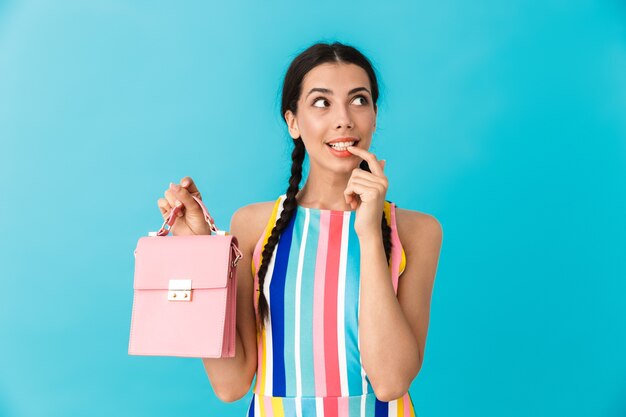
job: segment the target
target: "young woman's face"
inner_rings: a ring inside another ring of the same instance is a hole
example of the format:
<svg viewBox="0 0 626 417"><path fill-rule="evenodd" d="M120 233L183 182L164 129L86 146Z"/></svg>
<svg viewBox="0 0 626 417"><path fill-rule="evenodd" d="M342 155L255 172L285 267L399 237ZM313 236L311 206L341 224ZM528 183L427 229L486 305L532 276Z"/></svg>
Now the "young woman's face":
<svg viewBox="0 0 626 417"><path fill-rule="evenodd" d="M355 138L359 140L353 145L368 151L376 123L377 109L373 103L368 75L361 67L354 64L338 63L326 63L316 67L307 73L303 80L301 95L298 101L296 116L289 110L285 114L290 134L294 139L301 137L309 155L311 166L316 165L329 170L348 173L358 166L361 159L348 151L340 152L334 150L326 143L339 138L348 138L341 141L348 142Z"/></svg>

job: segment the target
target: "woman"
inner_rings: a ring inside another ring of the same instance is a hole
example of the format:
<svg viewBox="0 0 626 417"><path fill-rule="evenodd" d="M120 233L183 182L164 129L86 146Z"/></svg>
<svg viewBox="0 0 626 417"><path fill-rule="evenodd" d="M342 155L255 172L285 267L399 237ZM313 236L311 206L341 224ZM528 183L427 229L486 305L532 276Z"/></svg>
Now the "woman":
<svg viewBox="0 0 626 417"><path fill-rule="evenodd" d="M385 199L389 181L384 173L385 163L368 151L376 125L378 89L377 79L369 61L357 49L340 43L312 45L293 60L284 78L281 114L295 145L288 190L275 201L256 203L237 209L231 221L230 233L237 236L244 258L238 265L236 357L227 359L203 358L203 363L216 396L229 403L246 395L256 373L254 393L248 412L248 416L414 416L415 412L408 390L423 362L432 291L442 239L442 227L432 215L398 208ZM201 196L191 177L184 177L180 185L172 184L158 204L164 218L176 203L185 206L171 231L175 235L210 233L199 206L190 195ZM304 186L299 190L305 153L309 154L310 172Z"/></svg>

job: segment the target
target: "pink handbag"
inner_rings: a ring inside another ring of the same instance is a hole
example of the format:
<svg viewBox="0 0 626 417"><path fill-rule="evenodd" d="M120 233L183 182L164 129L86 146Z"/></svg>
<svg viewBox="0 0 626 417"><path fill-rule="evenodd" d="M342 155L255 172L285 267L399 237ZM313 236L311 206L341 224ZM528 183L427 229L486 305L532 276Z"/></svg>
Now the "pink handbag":
<svg viewBox="0 0 626 417"><path fill-rule="evenodd" d="M194 197L203 210L205 219L215 235L167 236L180 208L175 208L159 230L139 239L135 251L134 293L128 355L167 356L210 358L234 357L236 336L236 265L242 257L236 237L219 230L201 200Z"/></svg>

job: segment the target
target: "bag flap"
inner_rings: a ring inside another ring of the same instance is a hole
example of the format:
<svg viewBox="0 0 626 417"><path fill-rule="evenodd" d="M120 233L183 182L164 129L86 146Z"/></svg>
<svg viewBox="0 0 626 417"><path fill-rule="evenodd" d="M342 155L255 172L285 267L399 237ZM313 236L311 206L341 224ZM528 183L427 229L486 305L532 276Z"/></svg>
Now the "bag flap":
<svg viewBox="0 0 626 417"><path fill-rule="evenodd" d="M229 264L234 259L231 247L232 235L194 235L190 236L147 236L139 238L135 252L135 266L134 289L155 289L168 290L170 280L191 280L192 289L226 288L228 281Z"/></svg>

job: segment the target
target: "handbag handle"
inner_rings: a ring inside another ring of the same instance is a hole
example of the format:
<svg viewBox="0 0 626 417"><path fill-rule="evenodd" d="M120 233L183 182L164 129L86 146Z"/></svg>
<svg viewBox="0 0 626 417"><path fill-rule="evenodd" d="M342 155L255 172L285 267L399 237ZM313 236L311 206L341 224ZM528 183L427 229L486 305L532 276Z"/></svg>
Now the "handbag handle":
<svg viewBox="0 0 626 417"><path fill-rule="evenodd" d="M177 217L178 212L182 209L182 205L178 207L176 205L168 217L164 222L158 232L156 232L156 236L167 236ZM208 223L211 231L217 234L224 235L229 234L225 231L217 229L214 219L210 215L202 200L192 195L194 199L200 206L203 212L205 221ZM242 252L238 248L237 244L232 244L233 248L237 255L233 262L233 266L236 267L237 263L243 256Z"/></svg>
<svg viewBox="0 0 626 417"><path fill-rule="evenodd" d="M178 212L182 209L182 204L180 207L174 206L174 207L169 216L164 222L160 229L156 234L158 236L163 236L168 234L175 221L177 217ZM209 225L211 231L220 234L226 234L217 228L213 219L210 215L207 209L201 200L195 196L192 196L200 206L203 212L205 220Z"/></svg>

